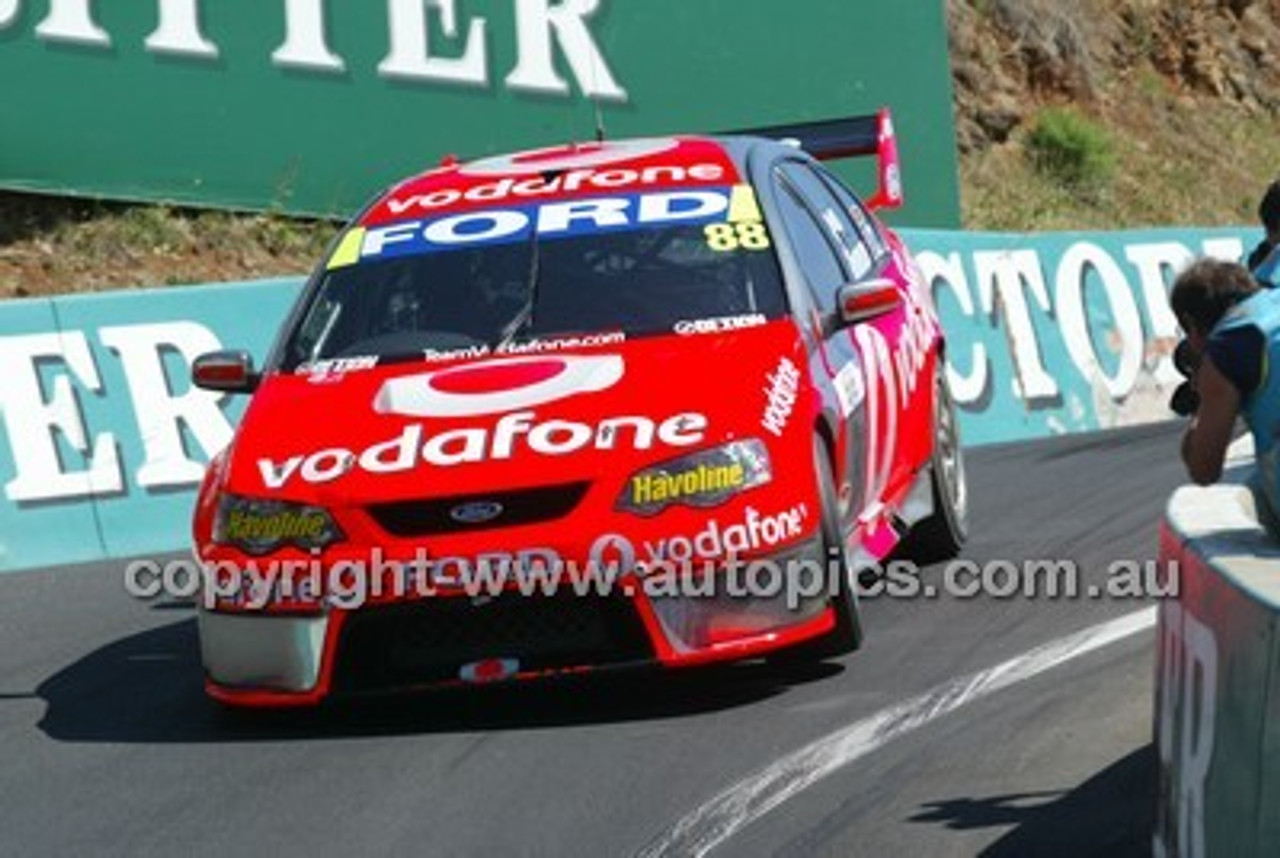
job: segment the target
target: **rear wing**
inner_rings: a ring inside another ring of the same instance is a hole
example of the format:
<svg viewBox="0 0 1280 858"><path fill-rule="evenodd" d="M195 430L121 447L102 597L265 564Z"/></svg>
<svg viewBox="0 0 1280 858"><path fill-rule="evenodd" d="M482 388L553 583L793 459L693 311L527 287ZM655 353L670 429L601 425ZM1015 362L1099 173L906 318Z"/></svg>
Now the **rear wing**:
<svg viewBox="0 0 1280 858"><path fill-rule="evenodd" d="M878 190L866 203L873 210L899 208L904 202L897 144L890 109L882 108L878 113L841 119L773 126L732 132L736 135L763 137L796 146L819 160L834 160L873 155L878 156Z"/></svg>

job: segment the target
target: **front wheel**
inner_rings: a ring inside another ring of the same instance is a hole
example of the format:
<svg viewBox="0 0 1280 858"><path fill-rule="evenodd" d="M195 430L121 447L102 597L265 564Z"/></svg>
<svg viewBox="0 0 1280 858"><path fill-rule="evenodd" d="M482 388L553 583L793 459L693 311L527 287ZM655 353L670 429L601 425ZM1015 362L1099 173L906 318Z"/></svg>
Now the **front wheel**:
<svg viewBox="0 0 1280 858"><path fill-rule="evenodd" d="M847 547L841 532L834 471L824 441L816 434L813 441L813 456L821 518L821 528L824 574L830 577L825 591L833 593L831 607L835 615L835 627L823 637L778 654L774 661L819 661L843 655L859 649L863 637L856 591L853 586Z"/></svg>
<svg viewBox="0 0 1280 858"><path fill-rule="evenodd" d="M916 559L926 564L955 557L968 538L968 488L963 454L954 404L943 370L939 367L935 379L934 436L930 465L934 513L914 526L912 542Z"/></svg>

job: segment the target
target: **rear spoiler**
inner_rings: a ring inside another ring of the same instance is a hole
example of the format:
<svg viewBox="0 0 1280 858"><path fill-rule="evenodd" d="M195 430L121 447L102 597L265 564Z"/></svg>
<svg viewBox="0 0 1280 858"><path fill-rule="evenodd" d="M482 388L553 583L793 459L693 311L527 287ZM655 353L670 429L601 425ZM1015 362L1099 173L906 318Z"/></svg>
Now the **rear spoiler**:
<svg viewBox="0 0 1280 858"><path fill-rule="evenodd" d="M774 126L731 132L735 135L763 137L796 146L819 160L834 160L873 155L878 156L878 190L866 203L872 210L899 208L904 202L897 145L890 109L882 108L878 113L848 118Z"/></svg>

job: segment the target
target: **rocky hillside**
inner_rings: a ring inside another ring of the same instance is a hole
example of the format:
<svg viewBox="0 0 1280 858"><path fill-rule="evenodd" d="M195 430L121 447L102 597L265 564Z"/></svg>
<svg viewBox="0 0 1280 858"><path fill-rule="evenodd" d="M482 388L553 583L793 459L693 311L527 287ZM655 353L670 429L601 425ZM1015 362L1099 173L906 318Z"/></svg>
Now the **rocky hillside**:
<svg viewBox="0 0 1280 858"><path fill-rule="evenodd" d="M1280 170L1280 0L947 0L966 226L982 229L1105 228L1124 226L1252 222L1259 192ZM1043 165L1044 147L1072 145L1098 156L1087 182L1065 181Z"/></svg>

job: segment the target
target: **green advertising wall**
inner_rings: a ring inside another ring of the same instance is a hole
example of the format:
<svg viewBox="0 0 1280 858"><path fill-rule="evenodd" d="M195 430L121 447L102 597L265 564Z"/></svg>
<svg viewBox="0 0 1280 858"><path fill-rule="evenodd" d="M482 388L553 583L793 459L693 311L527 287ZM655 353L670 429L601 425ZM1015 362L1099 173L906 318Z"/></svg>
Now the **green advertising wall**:
<svg viewBox="0 0 1280 858"><path fill-rule="evenodd" d="M886 104L895 112L909 205L893 219L903 225L949 227L959 220L947 41L943 0L811 0L790 5L761 0L474 0L0 0L0 187L345 216L386 183L454 154L465 157L593 138L597 109L610 137L722 130L868 113ZM848 178L870 188L869 173L845 164Z"/></svg>

